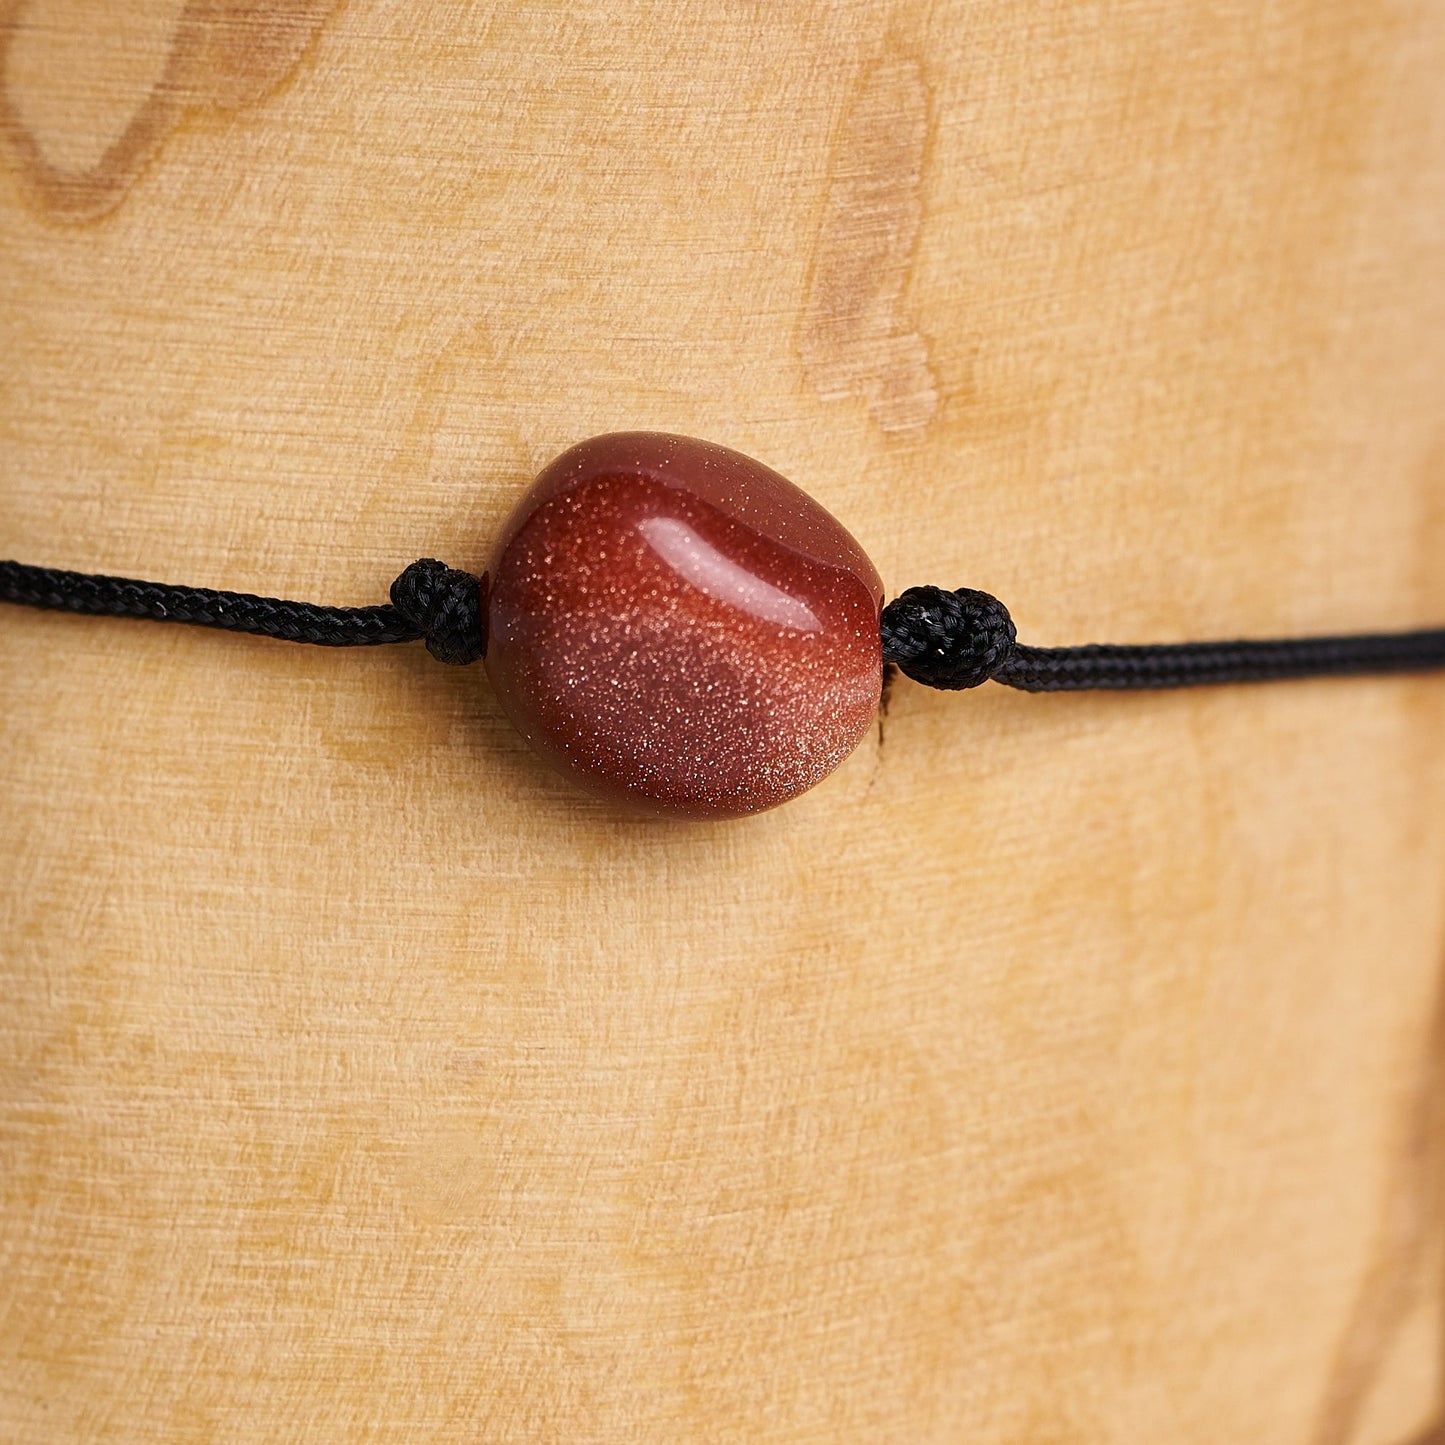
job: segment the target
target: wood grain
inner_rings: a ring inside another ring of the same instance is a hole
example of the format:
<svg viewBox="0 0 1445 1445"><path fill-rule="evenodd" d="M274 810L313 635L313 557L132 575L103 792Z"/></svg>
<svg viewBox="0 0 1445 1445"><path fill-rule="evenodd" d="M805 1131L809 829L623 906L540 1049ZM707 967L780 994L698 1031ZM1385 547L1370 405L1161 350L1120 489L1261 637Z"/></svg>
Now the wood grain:
<svg viewBox="0 0 1445 1445"><path fill-rule="evenodd" d="M1445 964L1445 686L1431 679L1358 680L1137 698L938 695L898 682L877 740L797 804L737 825L661 825L579 798L526 754L475 670L439 668L416 647L349 655L187 630L12 611L0 617L0 990L0 1437L13 1442L246 1440L1212 1442L1395 1445L1440 1434L1439 1020ZM5 0L0 18L0 553L28 561L342 602L372 602L416 555L474 567L528 477L562 447L600 430L657 426L737 446L800 482L860 537L893 591L920 580L988 588L1036 644L1402 627L1445 619L1445 8L1409 0L1206 7L1177 0L719 4Z"/></svg>

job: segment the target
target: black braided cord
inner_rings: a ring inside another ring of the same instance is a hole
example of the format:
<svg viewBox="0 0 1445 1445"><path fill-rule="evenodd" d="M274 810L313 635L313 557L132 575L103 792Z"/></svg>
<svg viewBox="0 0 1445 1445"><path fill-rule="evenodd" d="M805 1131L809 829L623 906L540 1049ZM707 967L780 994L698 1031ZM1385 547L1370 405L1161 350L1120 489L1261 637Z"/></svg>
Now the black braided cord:
<svg viewBox="0 0 1445 1445"><path fill-rule="evenodd" d="M910 588L882 609L883 658L920 683L943 689L968 689L990 680L1028 692L1165 689L1231 683L1251 683L1315 677L1426 671L1445 668L1445 629L1291 639L1042 648L1017 644L1013 623L1004 605L991 595L970 589L947 590L930 586Z"/></svg>
<svg viewBox="0 0 1445 1445"><path fill-rule="evenodd" d="M392 585L390 606L333 607L240 593L37 567L0 560L0 600L46 609L177 622L330 647L379 645L425 639L429 651L444 662L461 664L477 660L484 652L480 579L428 558L409 565Z"/></svg>
<svg viewBox="0 0 1445 1445"><path fill-rule="evenodd" d="M1445 668L1445 629L1292 639L1040 648L1019 644L1007 608L993 596L975 589L910 588L883 608L880 623L883 659L922 684L957 691L991 680L1023 691L1145 690L1329 676L1415 672ZM472 662L485 655L484 580L430 558L409 565L392 585L390 606L331 607L233 592L71 572L0 560L0 600L39 608L179 622L326 646L362 646L423 640L434 657L454 665Z"/></svg>

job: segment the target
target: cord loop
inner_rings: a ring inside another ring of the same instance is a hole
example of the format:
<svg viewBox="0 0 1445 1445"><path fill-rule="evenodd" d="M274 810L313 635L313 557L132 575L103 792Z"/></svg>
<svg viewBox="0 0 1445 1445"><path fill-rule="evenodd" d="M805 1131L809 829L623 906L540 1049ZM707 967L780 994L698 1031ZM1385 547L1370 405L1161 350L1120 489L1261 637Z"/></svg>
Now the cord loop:
<svg viewBox="0 0 1445 1445"><path fill-rule="evenodd" d="M393 583L389 592L393 608L422 634L428 652L441 662L457 665L469 664L484 656L486 647L481 596L485 580L428 558L411 563Z"/></svg>
<svg viewBox="0 0 1445 1445"><path fill-rule="evenodd" d="M1016 630L1008 611L1000 601L986 592L965 588L950 591L932 586L918 586L909 588L883 609L880 621L884 661L895 663L911 679L938 689L959 690L975 687L994 677L1007 664L1015 649Z"/></svg>

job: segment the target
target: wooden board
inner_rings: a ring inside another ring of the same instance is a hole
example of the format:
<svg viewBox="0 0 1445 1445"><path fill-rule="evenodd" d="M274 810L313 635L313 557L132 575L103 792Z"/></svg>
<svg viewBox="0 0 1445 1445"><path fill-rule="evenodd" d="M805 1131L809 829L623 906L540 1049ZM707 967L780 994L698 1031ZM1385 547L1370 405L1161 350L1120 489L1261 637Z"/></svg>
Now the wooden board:
<svg viewBox="0 0 1445 1445"><path fill-rule="evenodd" d="M1386 1445L1440 1438L1439 1122L1445 1002L1445 683L1396 678L1136 698L934 694L900 682L876 738L812 795L736 825L659 825L581 798L530 758L474 670L439 668L414 646L351 655L169 627L4 610L0 618L0 1436L7 1440L1285 1442ZM371 602L419 554L474 568L528 476L562 447L600 430L655 426L737 446L797 480L856 532L894 592L922 580L996 591L1035 644L1410 627L1445 615L1445 7L1399 0L1208 7L1183 0L511 5L304 0L4 0L0 13L0 556L335 602Z"/></svg>

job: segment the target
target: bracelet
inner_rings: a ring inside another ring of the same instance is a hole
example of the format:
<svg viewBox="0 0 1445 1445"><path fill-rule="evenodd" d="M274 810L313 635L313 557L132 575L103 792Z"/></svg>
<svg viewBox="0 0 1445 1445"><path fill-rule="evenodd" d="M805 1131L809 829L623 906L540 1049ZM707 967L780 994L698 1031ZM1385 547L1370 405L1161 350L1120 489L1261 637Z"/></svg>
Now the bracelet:
<svg viewBox="0 0 1445 1445"><path fill-rule="evenodd" d="M1032 647L1020 644L1004 604L980 590L912 587L883 607L883 583L862 548L837 520L792 483L754 459L704 440L633 431L599 436L573 447L546 466L510 514L481 578L428 558L410 564L390 587L390 606L336 607L0 562L0 600L39 608L180 622L332 647L423 641L434 657L453 665L482 660L504 710L536 750L556 768L595 793L657 813L718 818L748 815L787 801L822 780L852 752L875 722L889 665L924 685L957 691L993 681L1026 691L1141 690L1350 674L1411 672L1445 667L1445 628L1390 634L1128 646Z"/></svg>

